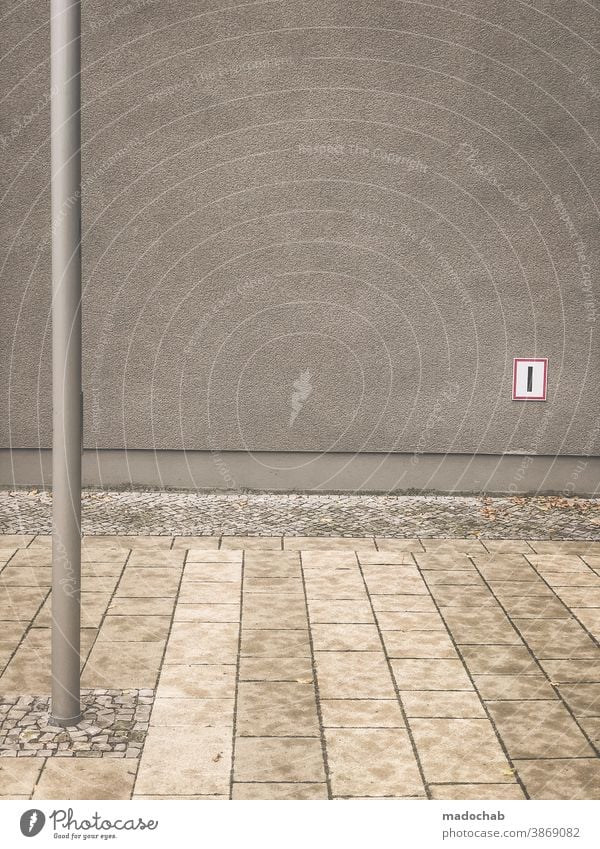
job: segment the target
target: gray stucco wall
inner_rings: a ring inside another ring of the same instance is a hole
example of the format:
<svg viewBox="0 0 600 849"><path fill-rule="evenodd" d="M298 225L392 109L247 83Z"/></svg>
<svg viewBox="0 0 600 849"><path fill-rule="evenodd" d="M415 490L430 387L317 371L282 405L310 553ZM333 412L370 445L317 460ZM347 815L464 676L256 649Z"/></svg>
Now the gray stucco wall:
<svg viewBox="0 0 600 849"><path fill-rule="evenodd" d="M588 2L539 0L537 7L514 0L450 2L257 2L220 10L213 0L132 0L109 4L91 0L83 6L83 222L86 445L90 448L371 452L598 454L600 403L598 320L599 217L600 15ZM2 402L0 447L50 446L49 33L46 5L8 0L3 4L1 148ZM547 403L511 402L512 360L514 356L550 357Z"/></svg>

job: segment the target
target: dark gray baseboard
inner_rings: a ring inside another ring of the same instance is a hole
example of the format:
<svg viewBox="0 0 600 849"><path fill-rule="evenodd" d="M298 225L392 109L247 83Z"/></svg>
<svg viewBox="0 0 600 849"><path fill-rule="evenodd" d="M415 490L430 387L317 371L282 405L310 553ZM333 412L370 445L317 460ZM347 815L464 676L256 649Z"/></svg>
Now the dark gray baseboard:
<svg viewBox="0 0 600 849"><path fill-rule="evenodd" d="M600 457L518 455L420 454L343 453L241 452L122 450L85 450L83 465L84 486L110 488L137 487L167 489L235 491L247 490L266 491L361 492L475 494L552 494L592 496L600 492ZM0 449L0 485L4 487L51 487L51 452L46 449Z"/></svg>

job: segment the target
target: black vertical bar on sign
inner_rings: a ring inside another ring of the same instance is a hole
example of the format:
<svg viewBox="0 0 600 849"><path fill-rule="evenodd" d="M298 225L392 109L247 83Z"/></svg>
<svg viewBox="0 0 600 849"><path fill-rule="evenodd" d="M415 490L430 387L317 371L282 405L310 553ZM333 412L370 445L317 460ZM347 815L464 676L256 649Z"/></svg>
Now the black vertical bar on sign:
<svg viewBox="0 0 600 849"><path fill-rule="evenodd" d="M529 365L528 369L527 382L527 392L531 392L533 387L532 388L533 378L533 367Z"/></svg>

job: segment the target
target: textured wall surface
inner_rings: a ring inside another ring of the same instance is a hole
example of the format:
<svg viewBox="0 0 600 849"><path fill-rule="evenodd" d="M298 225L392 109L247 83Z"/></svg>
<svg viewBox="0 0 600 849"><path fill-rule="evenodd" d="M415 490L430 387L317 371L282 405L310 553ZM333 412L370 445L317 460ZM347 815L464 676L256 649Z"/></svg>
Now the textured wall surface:
<svg viewBox="0 0 600 849"><path fill-rule="evenodd" d="M86 443L89 447L301 451L598 453L600 442L599 319L600 171L600 11L587 1L445 0L430 4L397 0L271 0L227 6L214 0L87 0L83 6L83 226ZM50 445L49 27L46 4L5 0L2 6L0 165L1 201L2 382L1 447ZM514 356L550 357L547 403L511 402L511 375Z"/></svg>

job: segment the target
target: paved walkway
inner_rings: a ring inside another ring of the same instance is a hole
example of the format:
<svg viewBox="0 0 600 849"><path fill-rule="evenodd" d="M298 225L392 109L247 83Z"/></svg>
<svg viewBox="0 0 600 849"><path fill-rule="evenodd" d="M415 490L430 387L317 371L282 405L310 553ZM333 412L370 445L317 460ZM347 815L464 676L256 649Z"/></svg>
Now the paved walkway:
<svg viewBox="0 0 600 849"><path fill-rule="evenodd" d="M600 499L571 499L557 496L490 498L485 497L312 494L250 494L141 491L125 492L86 490L82 499L82 517L84 534L162 535L177 534L202 535L235 535L362 536L367 528L374 534L390 538L431 537L600 540ZM51 495L43 491L0 491L0 533L51 533Z"/></svg>
<svg viewBox="0 0 600 849"><path fill-rule="evenodd" d="M64 731L63 746L36 724L35 710L44 711L50 686L49 537L3 536L0 543L1 694L4 740L0 747L0 795L9 798L209 798L218 799L378 797L395 798L598 798L600 794L600 649L600 543L404 539L354 538L249 538L91 537L84 540L83 629L83 686L95 707L90 721L111 726L88 733ZM134 708L141 700L144 713L135 722Z"/></svg>

